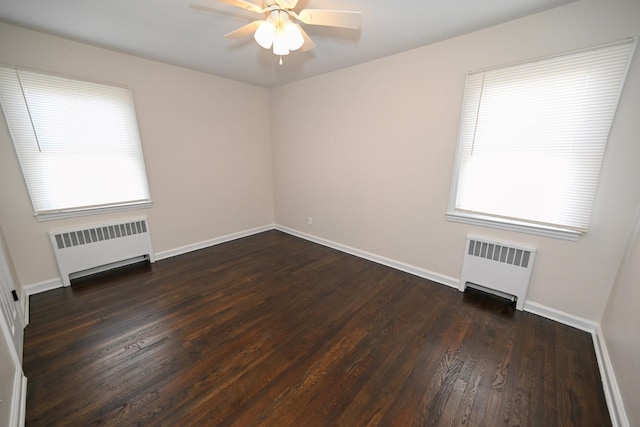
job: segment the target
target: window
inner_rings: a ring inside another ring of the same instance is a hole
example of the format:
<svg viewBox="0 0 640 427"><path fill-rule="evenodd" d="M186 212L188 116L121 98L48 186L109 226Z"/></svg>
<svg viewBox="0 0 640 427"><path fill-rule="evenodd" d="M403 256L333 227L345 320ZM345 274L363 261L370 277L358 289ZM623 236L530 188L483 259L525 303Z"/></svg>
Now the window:
<svg viewBox="0 0 640 427"><path fill-rule="evenodd" d="M0 67L0 99L32 202L37 220L49 219L127 207L148 207L151 203L132 95L129 89L6 67Z"/></svg>
<svg viewBox="0 0 640 427"><path fill-rule="evenodd" d="M600 169L610 128L636 41L632 39L609 45L523 64L469 73L467 78L453 185L447 218L451 220L576 240L588 227L597 188Z"/></svg>

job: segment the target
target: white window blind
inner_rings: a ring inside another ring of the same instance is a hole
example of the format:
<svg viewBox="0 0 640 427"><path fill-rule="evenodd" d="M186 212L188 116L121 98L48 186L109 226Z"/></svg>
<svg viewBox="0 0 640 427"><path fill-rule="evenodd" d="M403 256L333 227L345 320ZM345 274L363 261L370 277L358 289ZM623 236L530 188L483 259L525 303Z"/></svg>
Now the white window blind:
<svg viewBox="0 0 640 427"><path fill-rule="evenodd" d="M636 40L626 40L615 44L513 66L470 73L467 79L460 129L454 197L454 211L581 231L587 230L598 183L600 169L610 128Z"/></svg>
<svg viewBox="0 0 640 427"><path fill-rule="evenodd" d="M0 66L0 99L37 217L76 211L87 211L110 207L150 204L150 196L132 96L128 88L99 84L52 75Z"/></svg>

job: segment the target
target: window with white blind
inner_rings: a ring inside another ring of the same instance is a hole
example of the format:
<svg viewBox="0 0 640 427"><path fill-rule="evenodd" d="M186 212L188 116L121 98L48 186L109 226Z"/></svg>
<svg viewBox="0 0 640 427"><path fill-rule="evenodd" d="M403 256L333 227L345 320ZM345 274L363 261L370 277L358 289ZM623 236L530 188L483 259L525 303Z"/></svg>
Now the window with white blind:
<svg viewBox="0 0 640 427"><path fill-rule="evenodd" d="M450 220L575 240L588 229L598 183L600 170L611 125L635 45L635 38L608 45L522 64L469 73L467 78L452 191L447 218Z"/></svg>
<svg viewBox="0 0 640 427"><path fill-rule="evenodd" d="M133 100L129 88L101 84L8 67L0 67L0 100L37 218L43 220L115 209L150 206L151 202Z"/></svg>

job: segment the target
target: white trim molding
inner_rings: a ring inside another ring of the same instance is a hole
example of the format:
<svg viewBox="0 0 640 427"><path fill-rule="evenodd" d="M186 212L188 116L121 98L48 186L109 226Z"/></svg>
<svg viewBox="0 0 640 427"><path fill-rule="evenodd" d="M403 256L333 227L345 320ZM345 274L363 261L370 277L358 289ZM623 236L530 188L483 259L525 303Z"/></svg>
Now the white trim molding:
<svg viewBox="0 0 640 427"><path fill-rule="evenodd" d="M608 407L613 427L631 427L626 412L622 397L613 368L601 325L598 324L596 330L592 333L595 351L601 375L605 397Z"/></svg>
<svg viewBox="0 0 640 427"><path fill-rule="evenodd" d="M532 301L525 301L524 311L528 312L575 328L590 333L594 333L599 323L546 306Z"/></svg>
<svg viewBox="0 0 640 427"><path fill-rule="evenodd" d="M10 398L13 404L11 410L11 417L10 425L15 426L24 426L26 419L27 387L27 379L21 368L16 374L14 378L13 396Z"/></svg>
<svg viewBox="0 0 640 427"><path fill-rule="evenodd" d="M153 201L147 201L145 202L141 202L91 208L87 208L65 211L42 213L34 213L34 216L38 222L85 216L132 210L137 209L147 209L153 206Z"/></svg>
<svg viewBox="0 0 640 427"><path fill-rule="evenodd" d="M27 391L27 384L28 380L24 373L21 378L21 391L19 407L20 407L20 411L18 417L18 426L24 426L26 422L26 413Z"/></svg>
<svg viewBox="0 0 640 427"><path fill-rule="evenodd" d="M459 288L459 280L455 278L436 273L425 269L401 262L345 245L302 232L280 225L274 226L278 230L297 237L350 254L365 259L432 281L457 289Z"/></svg>
<svg viewBox="0 0 640 427"><path fill-rule="evenodd" d="M22 312L24 317L24 322L25 328L29 323L29 295L28 295L23 287L21 287L20 295L22 308Z"/></svg>
<svg viewBox="0 0 640 427"><path fill-rule="evenodd" d="M245 237L271 230L275 228L274 224L270 224L222 236L208 240L180 247L155 253L155 257L156 261L180 255L224 243Z"/></svg>
<svg viewBox="0 0 640 427"><path fill-rule="evenodd" d="M44 281L26 285L22 286L22 291L21 293L25 328L29 324L30 318L30 296L51 290L63 287L62 279L58 277L58 278L51 279Z"/></svg>
<svg viewBox="0 0 640 427"><path fill-rule="evenodd" d="M448 221L504 230L525 233L540 236L560 239L572 241L578 241L583 233L575 230L568 229L543 225L542 224L528 223L484 215L450 211L445 215Z"/></svg>
<svg viewBox="0 0 640 427"><path fill-rule="evenodd" d="M62 287L64 286L60 277L57 278L51 279L23 286L23 290L27 300L29 296L44 292Z"/></svg>

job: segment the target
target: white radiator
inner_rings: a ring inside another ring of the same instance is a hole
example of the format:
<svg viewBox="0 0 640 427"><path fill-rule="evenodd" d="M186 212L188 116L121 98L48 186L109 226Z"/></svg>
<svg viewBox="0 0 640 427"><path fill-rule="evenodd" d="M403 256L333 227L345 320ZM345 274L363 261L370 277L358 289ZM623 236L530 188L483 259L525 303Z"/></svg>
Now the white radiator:
<svg viewBox="0 0 640 427"><path fill-rule="evenodd" d="M536 252L536 248L505 242L501 242L477 236L469 235L467 239L466 251L464 257L459 290L464 291L467 286L474 287L503 296L516 298L516 306L517 310L523 310L528 287Z"/></svg>
<svg viewBox="0 0 640 427"><path fill-rule="evenodd" d="M49 231L49 233L59 269L64 286L69 286L71 278L79 277L144 260L155 261L153 253L149 231L146 218L137 218L111 223L105 223L70 229Z"/></svg>

